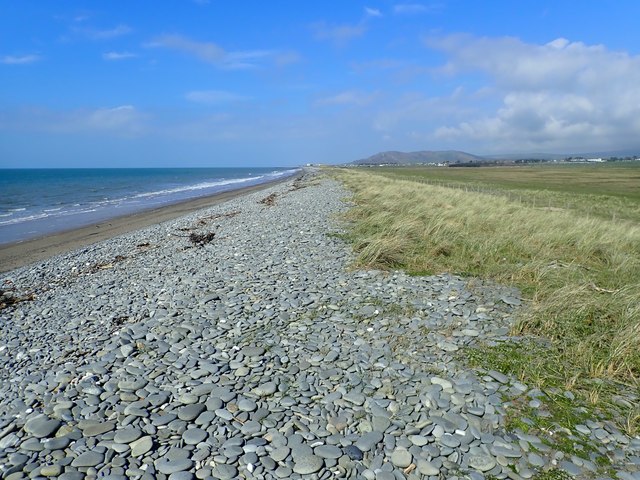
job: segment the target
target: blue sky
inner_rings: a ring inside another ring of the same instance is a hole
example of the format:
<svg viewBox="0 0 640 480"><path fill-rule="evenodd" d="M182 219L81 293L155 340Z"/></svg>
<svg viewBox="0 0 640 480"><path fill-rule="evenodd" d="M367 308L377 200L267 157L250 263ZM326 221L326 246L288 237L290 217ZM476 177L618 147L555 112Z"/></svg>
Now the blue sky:
<svg viewBox="0 0 640 480"><path fill-rule="evenodd" d="M572 152L640 149L640 1L490 1L445 0L432 2L356 1L248 1L196 0L150 1L0 0L0 167L249 166L347 162L386 150L403 151L457 149L479 154L526 152Z"/></svg>

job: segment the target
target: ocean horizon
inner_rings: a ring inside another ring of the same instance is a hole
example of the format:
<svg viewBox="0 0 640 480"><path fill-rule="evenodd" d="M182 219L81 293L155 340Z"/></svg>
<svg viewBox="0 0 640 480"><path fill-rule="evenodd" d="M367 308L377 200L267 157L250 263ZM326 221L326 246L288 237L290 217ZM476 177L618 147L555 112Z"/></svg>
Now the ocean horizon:
<svg viewBox="0 0 640 480"><path fill-rule="evenodd" d="M300 168L284 167L247 167L243 168L71 168L49 169L0 169L0 245L24 241L118 217L214 194L260 184L287 177L296 173Z"/></svg>

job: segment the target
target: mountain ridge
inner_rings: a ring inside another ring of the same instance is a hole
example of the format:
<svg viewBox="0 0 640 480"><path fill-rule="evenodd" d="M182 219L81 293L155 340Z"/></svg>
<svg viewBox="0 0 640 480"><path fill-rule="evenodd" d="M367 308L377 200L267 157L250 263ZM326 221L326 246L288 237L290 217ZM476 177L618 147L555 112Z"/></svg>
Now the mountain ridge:
<svg viewBox="0 0 640 480"><path fill-rule="evenodd" d="M457 150L449 150L435 151L425 150L423 151L408 152L392 151L379 152L369 157L351 162L354 165L399 165L416 164L469 163L490 161L494 159L488 157L484 157Z"/></svg>

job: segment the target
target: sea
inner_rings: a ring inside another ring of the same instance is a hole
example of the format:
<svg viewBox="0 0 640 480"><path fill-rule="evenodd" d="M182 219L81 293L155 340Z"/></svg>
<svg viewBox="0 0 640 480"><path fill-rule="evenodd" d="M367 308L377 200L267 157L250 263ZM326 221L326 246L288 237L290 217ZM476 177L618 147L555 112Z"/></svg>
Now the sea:
<svg viewBox="0 0 640 480"><path fill-rule="evenodd" d="M0 245L28 240L118 217L205 196L268 182L294 175L299 170L295 168L149 168L103 169L0 169Z"/></svg>

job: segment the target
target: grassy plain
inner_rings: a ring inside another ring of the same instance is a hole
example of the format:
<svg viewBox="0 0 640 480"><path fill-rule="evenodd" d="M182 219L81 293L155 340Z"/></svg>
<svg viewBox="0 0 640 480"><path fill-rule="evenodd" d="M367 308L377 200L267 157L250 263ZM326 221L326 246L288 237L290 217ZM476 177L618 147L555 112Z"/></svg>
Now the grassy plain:
<svg viewBox="0 0 640 480"><path fill-rule="evenodd" d="M575 210L583 214L612 219L627 219L640 223L640 161L598 164L549 164L526 166L512 166L465 168L413 167L374 168L370 170L394 178L405 178L453 187L505 194L512 199L533 205Z"/></svg>
<svg viewBox="0 0 640 480"><path fill-rule="evenodd" d="M480 365L501 370L548 391L569 390L597 408L610 412L628 433L637 433L640 428L640 413L637 396L640 391L640 169L639 165L540 167L405 169L342 169L333 171L354 193L355 206L348 215L352 225L349 235L361 265L404 269L413 274L451 273L494 280L519 287L529 301L513 328L513 335L545 339L544 343L516 342L512 344L486 347L470 354L471 360ZM514 193L543 192L554 202L567 196L578 200L578 207L556 207L513 200ZM616 217L604 208L601 214L594 214L594 207L607 200L618 208ZM457 183L457 188L443 187L433 182Z"/></svg>

